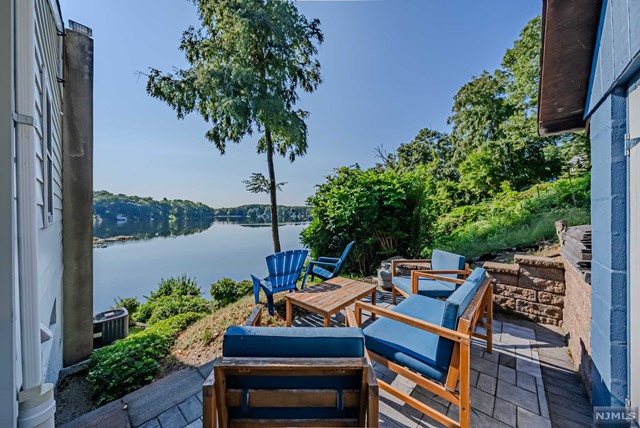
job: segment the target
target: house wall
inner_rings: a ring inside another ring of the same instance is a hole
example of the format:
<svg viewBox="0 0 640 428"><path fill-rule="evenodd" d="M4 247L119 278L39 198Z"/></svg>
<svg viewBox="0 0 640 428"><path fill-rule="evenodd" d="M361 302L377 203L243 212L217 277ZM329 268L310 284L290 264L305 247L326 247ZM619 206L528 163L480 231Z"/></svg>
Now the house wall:
<svg viewBox="0 0 640 428"><path fill-rule="evenodd" d="M35 100L34 117L38 124L36 128L36 193L38 233L38 257L39 311L40 321L52 331L53 337L42 345L43 374L46 382L55 383L59 371L62 367L62 330L60 326L62 299L63 251L62 228L62 87L57 78L62 78L62 39L58 34L58 27L51 7L57 7L47 0L36 0L35 5L35 61L36 67L34 79Z"/></svg>
<svg viewBox="0 0 640 428"><path fill-rule="evenodd" d="M13 78L13 7L11 0L0 0L0 220L0 299L0 349L4 351L0 352L0 427L14 427L17 416L17 373L20 369L16 340L17 321L15 307L15 237L14 184L14 132L12 114L14 109Z"/></svg>
<svg viewBox="0 0 640 428"><path fill-rule="evenodd" d="M604 1L586 108L586 115L589 119L592 157L592 230L593 234L591 342L592 352L592 395L594 405L624 405L629 393L628 388L628 298L629 294L628 261L628 205L627 201L628 183L627 160L625 156L625 134L627 130L627 87L640 66L640 0L610 0Z"/></svg>

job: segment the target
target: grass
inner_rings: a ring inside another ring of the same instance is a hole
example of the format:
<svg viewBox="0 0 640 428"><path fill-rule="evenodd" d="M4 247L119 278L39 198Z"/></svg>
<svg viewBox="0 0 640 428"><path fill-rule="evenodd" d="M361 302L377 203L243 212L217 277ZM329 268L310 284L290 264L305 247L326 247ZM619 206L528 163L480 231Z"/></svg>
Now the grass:
<svg viewBox="0 0 640 428"><path fill-rule="evenodd" d="M590 210L582 208L569 208L538 214L521 222L512 225L504 226L498 221L478 221L465 228L465 233L452 239L444 249L455 253L462 254L469 258L479 256L501 250L534 245L542 241L549 240L556 241L555 222L561 219L565 220L569 226L588 224L590 220Z"/></svg>

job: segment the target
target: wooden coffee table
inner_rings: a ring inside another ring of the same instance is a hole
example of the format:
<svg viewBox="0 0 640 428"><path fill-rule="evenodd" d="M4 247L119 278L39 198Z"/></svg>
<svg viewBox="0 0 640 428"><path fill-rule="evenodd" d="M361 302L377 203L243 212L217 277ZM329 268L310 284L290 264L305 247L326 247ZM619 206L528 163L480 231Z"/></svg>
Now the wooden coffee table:
<svg viewBox="0 0 640 428"><path fill-rule="evenodd" d="M372 295L372 304L375 305L376 295L376 285L340 277L337 277L326 281L319 284L308 287L301 291L292 293L286 295L286 318L287 326L291 327L292 321L292 305L296 305L309 311L324 316L324 326L328 328L331 315L335 314L350 305L368 295Z"/></svg>

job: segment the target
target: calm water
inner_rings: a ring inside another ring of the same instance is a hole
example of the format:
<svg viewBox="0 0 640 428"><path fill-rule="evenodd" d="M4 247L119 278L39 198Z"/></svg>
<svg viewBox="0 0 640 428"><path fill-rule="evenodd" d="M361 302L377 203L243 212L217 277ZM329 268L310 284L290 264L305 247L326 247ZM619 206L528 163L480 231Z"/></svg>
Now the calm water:
<svg viewBox="0 0 640 428"><path fill-rule="evenodd" d="M134 235L142 240L111 244L106 248L94 248L94 313L110 308L116 297L137 297L141 299L157 286L160 279L185 273L196 278L206 297L210 299L209 290L210 284L224 277L229 277L235 280L250 279L250 273L261 277L266 274L265 257L273 252L270 225L215 221L213 222L176 225L144 223L100 224L95 227L94 235L102 238L118 235ZM283 250L301 248L299 236L306 224L293 223L280 225L280 237Z"/></svg>

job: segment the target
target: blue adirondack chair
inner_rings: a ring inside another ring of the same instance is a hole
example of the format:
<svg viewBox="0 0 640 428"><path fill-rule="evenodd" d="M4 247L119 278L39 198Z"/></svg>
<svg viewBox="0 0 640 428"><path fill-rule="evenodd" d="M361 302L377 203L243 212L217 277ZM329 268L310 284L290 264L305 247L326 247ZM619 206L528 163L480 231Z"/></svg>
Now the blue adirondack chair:
<svg viewBox="0 0 640 428"><path fill-rule="evenodd" d="M315 276L325 280L333 278L337 276L343 263L355 242L354 240L347 245L340 258L324 257L320 257L315 261L310 261L307 267L302 283L301 288L303 289L306 283L307 276L311 274L311 281Z"/></svg>
<svg viewBox="0 0 640 428"><path fill-rule="evenodd" d="M308 250L291 250L274 254L266 257L269 276L263 279L257 277L252 275L255 303L259 303L259 292L261 288L267 297L268 309L270 315L274 315L275 311L273 301L273 294L278 292L295 290L297 281L301 273L304 262L308 254Z"/></svg>

